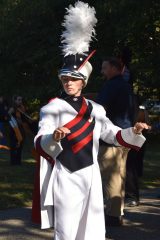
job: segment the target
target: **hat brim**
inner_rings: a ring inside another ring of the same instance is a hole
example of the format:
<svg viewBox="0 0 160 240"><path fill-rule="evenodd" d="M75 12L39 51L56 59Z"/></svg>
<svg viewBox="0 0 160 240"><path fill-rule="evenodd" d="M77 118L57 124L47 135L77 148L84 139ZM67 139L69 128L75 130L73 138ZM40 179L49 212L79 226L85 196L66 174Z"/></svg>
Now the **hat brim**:
<svg viewBox="0 0 160 240"><path fill-rule="evenodd" d="M61 69L63 70L60 70L58 75L60 80L63 76L67 76L75 78L84 80L85 82L86 78L82 73L81 73L77 71L72 71L68 69L69 70L65 69Z"/></svg>

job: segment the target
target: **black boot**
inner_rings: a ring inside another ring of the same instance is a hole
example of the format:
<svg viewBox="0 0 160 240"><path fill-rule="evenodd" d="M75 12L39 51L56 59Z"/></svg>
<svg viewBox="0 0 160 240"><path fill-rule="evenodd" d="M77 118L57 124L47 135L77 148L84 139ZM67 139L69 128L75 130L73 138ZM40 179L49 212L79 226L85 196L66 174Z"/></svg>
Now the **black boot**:
<svg viewBox="0 0 160 240"><path fill-rule="evenodd" d="M105 215L105 226L108 227L118 227L123 225L123 217L121 216L117 217L113 216Z"/></svg>

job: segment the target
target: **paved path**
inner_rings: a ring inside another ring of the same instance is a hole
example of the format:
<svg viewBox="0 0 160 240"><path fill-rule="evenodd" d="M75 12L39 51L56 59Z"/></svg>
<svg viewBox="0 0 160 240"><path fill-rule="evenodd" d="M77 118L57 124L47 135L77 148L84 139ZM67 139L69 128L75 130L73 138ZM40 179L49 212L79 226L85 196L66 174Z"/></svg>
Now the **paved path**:
<svg viewBox="0 0 160 240"><path fill-rule="evenodd" d="M108 228L107 235L107 240L160 240L160 189L156 189L148 191L150 190L141 192L141 202L140 206L132 208L126 208L125 213L125 217L124 226L120 227ZM16 209L11 209L3 211L0 211L0 240L49 240L53 239L53 230L40 230L38 226L32 224L30 220L31 212L31 208L20 208Z"/></svg>
<svg viewBox="0 0 160 240"><path fill-rule="evenodd" d="M141 192L141 204L137 207L129 207L125 209L125 217L124 226L115 228L116 227L109 228L107 232L107 240L160 240L160 189L156 189L156 190L145 191Z"/></svg>

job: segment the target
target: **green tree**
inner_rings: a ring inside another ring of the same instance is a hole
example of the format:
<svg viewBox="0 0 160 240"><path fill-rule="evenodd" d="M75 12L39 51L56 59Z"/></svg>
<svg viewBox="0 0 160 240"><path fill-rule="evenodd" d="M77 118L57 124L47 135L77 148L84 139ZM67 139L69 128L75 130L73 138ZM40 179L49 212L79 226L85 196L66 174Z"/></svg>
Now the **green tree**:
<svg viewBox="0 0 160 240"><path fill-rule="evenodd" d="M50 97L56 95L59 90L60 86L57 75L62 59L60 47L61 24L63 20L65 9L70 3L72 4L76 1L54 0L34 0L30 1L26 0L2 0L0 3L0 61L1 59L0 69L1 93L11 95L15 93L19 93L28 98L39 98L44 102ZM142 0L138 1L130 0L113 1L109 0L90 0L86 2L95 7L97 14L98 23L96 28L97 36L97 40L91 44L92 48L96 48L97 52L92 61L94 68L94 75L92 75L90 83L85 91L96 91L101 84L100 71L101 60L103 56L109 56L117 54L123 47L124 45L128 45L131 49L133 54L132 61L132 69L134 73L134 85L136 90L144 97L148 97L153 95L160 97L159 65L160 59L159 48L160 50L160 2L157 0Z"/></svg>

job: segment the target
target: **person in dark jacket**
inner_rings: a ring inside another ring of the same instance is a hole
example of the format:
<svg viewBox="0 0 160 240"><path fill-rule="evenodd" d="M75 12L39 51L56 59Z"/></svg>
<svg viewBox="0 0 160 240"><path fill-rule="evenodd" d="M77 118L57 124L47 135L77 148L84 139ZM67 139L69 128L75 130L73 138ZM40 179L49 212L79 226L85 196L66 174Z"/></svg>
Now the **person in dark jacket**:
<svg viewBox="0 0 160 240"><path fill-rule="evenodd" d="M99 156L99 162L101 170L103 184L105 207L105 220L106 226L118 226L122 225L122 220L124 205L125 185L125 181L126 161L129 148L121 147L116 147L112 145L107 144L101 141L100 143ZM103 76L106 80L104 84L97 97L97 102L105 107L107 116L114 124L124 129L132 126L133 122L132 110L132 95L133 97L131 86L122 76L122 67L121 63L118 58L110 58L102 62L102 68L101 72Z"/></svg>

